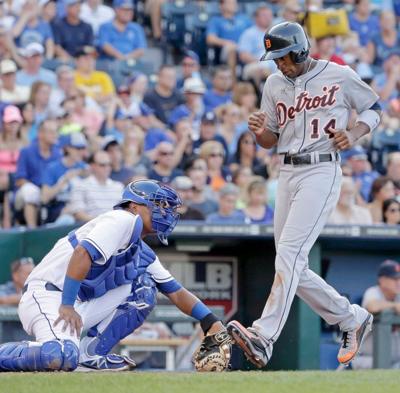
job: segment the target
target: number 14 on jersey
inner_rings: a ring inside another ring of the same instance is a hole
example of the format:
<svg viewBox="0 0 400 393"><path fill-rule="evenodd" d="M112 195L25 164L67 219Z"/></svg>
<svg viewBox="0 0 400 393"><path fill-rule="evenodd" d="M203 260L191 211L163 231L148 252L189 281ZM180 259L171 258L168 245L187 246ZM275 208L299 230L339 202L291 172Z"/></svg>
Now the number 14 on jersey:
<svg viewBox="0 0 400 393"><path fill-rule="evenodd" d="M310 121L311 126L311 139L318 139L321 137L320 130L320 119L319 118L315 118ZM328 135L329 139L333 138L334 134L330 131L331 128L335 129L336 127L336 119L330 119L322 129L325 134Z"/></svg>

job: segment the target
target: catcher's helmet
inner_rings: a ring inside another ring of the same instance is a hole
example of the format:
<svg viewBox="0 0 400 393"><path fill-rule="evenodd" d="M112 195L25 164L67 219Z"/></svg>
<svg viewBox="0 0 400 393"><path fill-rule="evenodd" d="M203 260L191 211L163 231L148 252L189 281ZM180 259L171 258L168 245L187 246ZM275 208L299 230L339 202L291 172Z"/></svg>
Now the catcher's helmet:
<svg viewBox="0 0 400 393"><path fill-rule="evenodd" d="M114 208L118 208L127 202L133 202L137 204L147 206L151 211L152 228L156 232L159 239L163 244L168 245L167 237L173 230L179 219L179 215L176 209L181 206L182 202L176 191L166 185L153 180L139 180L130 183L125 187L122 198Z"/></svg>
<svg viewBox="0 0 400 393"><path fill-rule="evenodd" d="M261 57L260 61L277 59L282 57L291 52L292 60L297 64L304 62L308 57L310 46L308 39L302 27L298 23L288 22L284 22L279 24L278 24L265 33L264 40L264 45L266 53Z"/></svg>

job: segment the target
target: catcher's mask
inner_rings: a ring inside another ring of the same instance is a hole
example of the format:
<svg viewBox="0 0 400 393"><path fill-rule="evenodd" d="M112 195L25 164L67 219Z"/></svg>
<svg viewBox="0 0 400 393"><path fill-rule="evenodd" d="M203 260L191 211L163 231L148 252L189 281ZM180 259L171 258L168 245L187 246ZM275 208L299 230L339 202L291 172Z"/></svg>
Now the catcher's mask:
<svg viewBox="0 0 400 393"><path fill-rule="evenodd" d="M175 190L168 186L159 182L152 180L139 180L128 184L125 188L121 200L113 208L119 208L127 202L133 202L137 204L147 206L151 212L152 229L157 235L159 239L164 245L168 245L168 237L175 227L179 219L179 214L176 210L183 204Z"/></svg>

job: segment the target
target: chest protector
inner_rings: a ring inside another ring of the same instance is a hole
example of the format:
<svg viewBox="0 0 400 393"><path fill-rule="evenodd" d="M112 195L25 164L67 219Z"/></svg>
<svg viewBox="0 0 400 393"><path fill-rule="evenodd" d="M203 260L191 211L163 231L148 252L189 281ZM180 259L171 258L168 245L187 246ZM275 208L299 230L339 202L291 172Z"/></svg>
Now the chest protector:
<svg viewBox="0 0 400 393"><path fill-rule="evenodd" d="M91 299L101 297L107 292L120 286L132 283L140 275L144 273L149 263L140 263L140 256L143 243L140 238L141 226L140 231L136 231L137 227L136 225L129 243L128 247L111 256L104 265L100 265L93 263L85 279L81 284L78 296L81 301L87 301ZM68 240L75 249L79 244L74 231L68 234Z"/></svg>

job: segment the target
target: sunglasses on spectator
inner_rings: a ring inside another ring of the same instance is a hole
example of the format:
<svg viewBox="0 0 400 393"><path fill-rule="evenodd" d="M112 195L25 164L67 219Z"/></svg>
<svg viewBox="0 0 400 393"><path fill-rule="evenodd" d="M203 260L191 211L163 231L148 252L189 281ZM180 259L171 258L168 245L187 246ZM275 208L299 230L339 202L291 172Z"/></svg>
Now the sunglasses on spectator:
<svg viewBox="0 0 400 393"><path fill-rule="evenodd" d="M219 152L221 153L212 153L211 152L210 157L223 157L224 156L223 153Z"/></svg>

